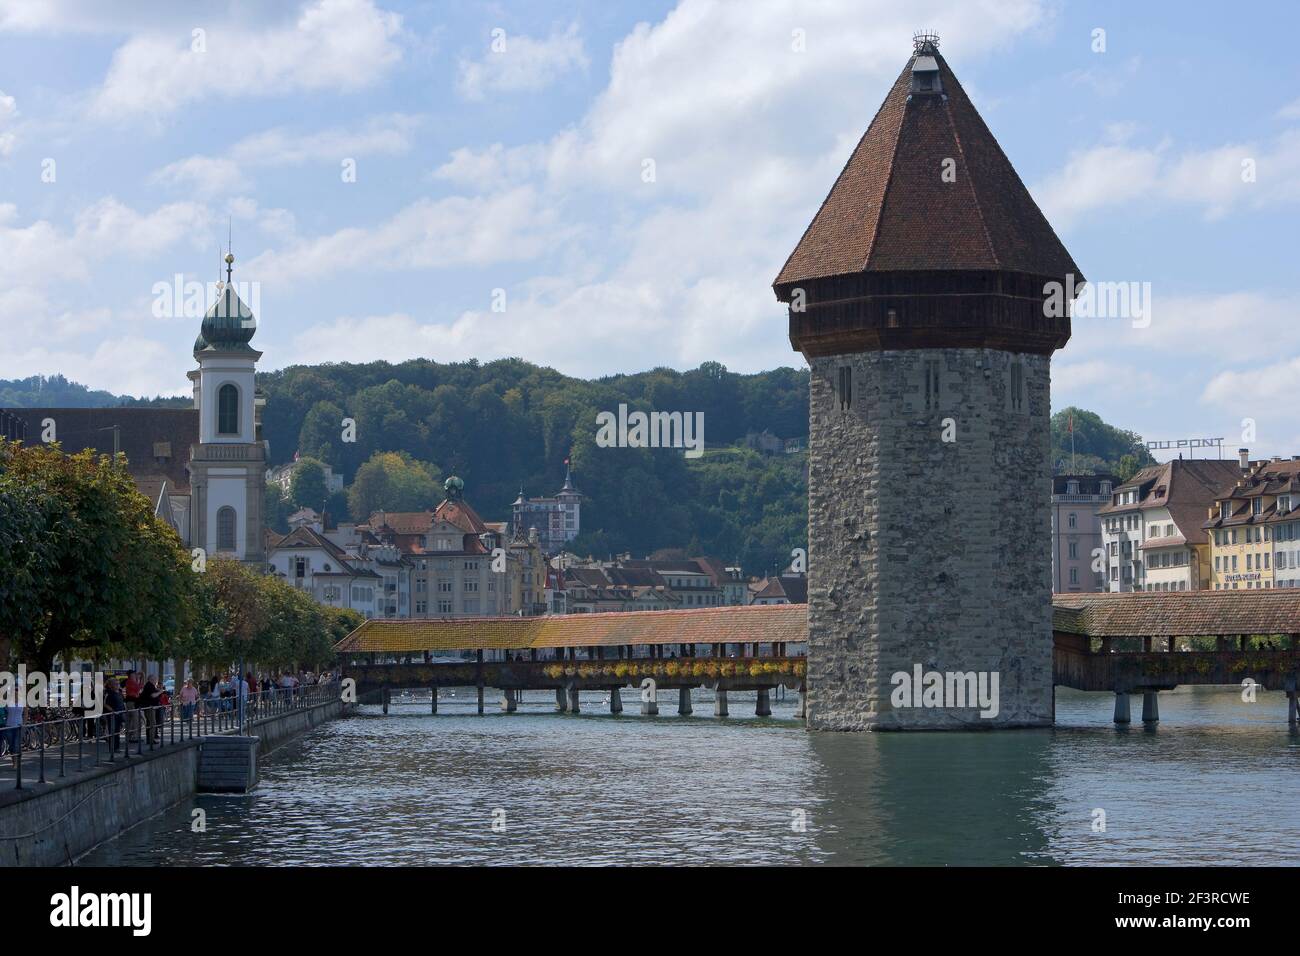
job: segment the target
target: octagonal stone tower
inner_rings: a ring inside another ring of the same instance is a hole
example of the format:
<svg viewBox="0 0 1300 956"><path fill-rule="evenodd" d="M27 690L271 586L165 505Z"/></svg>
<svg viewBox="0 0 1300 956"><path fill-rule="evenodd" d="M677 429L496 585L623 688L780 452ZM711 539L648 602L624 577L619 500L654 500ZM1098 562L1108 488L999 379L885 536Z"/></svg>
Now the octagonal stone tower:
<svg viewBox="0 0 1300 956"><path fill-rule="evenodd" d="M849 730L1006 728L1049 725L1053 717L1050 549L1049 375L1051 354L1071 336L1068 309L1054 306L1084 279L943 59L933 35L917 35L912 56L773 285L778 299L789 304L789 339L810 364L808 724L813 728ZM994 706L976 704L980 679L983 685Z"/></svg>

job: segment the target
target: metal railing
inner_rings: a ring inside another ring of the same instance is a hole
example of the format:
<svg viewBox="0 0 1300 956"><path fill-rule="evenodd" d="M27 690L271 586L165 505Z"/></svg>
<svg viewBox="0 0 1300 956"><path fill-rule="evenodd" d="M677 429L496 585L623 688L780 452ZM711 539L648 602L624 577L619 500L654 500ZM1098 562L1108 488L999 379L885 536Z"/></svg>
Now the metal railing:
<svg viewBox="0 0 1300 956"><path fill-rule="evenodd" d="M30 708L37 716L17 726L0 728L0 772L10 768L14 775L14 789L23 789L24 772L36 774L38 783L46 783L57 761L57 778L91 767L142 758L148 752L190 741L197 737L224 734L249 734L255 722L329 702L340 698L341 686L338 680L320 684L274 689L243 696L242 701L235 697L201 698L193 704L174 703L151 707L130 707L121 711L62 717L49 717L57 708Z"/></svg>

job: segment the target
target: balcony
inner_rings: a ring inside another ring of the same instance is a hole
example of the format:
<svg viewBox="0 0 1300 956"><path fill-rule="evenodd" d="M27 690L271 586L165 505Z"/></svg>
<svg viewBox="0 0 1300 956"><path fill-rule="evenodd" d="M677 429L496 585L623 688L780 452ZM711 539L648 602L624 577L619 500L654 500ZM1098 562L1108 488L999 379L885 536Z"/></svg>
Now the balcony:
<svg viewBox="0 0 1300 956"><path fill-rule="evenodd" d="M265 460L265 448L260 444L210 444L201 446L191 445L191 460L218 461L240 461L259 462Z"/></svg>

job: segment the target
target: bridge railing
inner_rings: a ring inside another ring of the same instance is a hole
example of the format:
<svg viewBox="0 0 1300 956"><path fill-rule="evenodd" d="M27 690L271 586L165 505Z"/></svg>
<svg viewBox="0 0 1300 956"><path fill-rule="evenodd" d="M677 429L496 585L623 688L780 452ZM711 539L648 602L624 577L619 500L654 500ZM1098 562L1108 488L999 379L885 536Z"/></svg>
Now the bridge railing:
<svg viewBox="0 0 1300 956"><path fill-rule="evenodd" d="M721 680L733 683L757 681L765 684L803 679L806 672L806 660L803 656L782 656L750 657L703 657L542 660L518 659L477 663L473 661L457 662L361 663L345 665L344 674L355 679L362 690L380 687L471 686L480 682L487 686L513 688L563 686L573 682L593 686L623 686L651 678L664 685L702 685Z"/></svg>

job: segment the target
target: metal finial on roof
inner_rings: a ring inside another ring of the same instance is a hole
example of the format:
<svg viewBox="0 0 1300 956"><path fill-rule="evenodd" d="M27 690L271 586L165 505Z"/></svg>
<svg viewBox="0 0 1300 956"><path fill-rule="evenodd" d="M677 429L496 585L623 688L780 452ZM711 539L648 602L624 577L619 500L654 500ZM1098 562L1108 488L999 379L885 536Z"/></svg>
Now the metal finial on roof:
<svg viewBox="0 0 1300 956"><path fill-rule="evenodd" d="M938 52L939 42L940 38L936 33L929 31L922 30L913 34L913 40L914 52L917 54L933 54Z"/></svg>
<svg viewBox="0 0 1300 956"><path fill-rule="evenodd" d="M225 258L227 269L227 284L231 283L231 275L233 267L234 255L228 252Z"/></svg>

